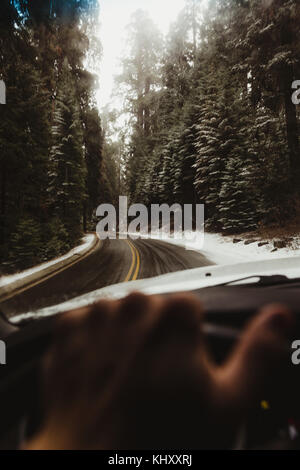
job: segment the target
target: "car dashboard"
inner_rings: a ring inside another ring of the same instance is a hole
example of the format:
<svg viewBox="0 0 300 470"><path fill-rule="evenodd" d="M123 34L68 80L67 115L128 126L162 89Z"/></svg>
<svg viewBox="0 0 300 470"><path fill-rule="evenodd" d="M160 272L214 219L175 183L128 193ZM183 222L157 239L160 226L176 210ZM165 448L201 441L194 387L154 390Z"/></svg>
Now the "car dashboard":
<svg viewBox="0 0 300 470"><path fill-rule="evenodd" d="M56 316L36 320L32 319L16 325L8 322L4 317L0 315L0 327L1 339L5 340L7 347L7 364L0 367L0 449L8 450L21 448L23 443L38 430L43 420L42 394L41 361L55 333ZM199 289L192 292L200 298L206 312L204 330L208 347L214 359L219 363L225 360L238 339L243 328L256 312L265 305L273 302L287 305L296 315L296 323L291 343L300 337L300 282L296 279L295 282L263 286L255 284L227 285ZM293 365L291 359L292 349L288 352L286 372L282 380L282 393L269 393L261 397L247 422L239 430L233 449L300 449L300 366Z"/></svg>

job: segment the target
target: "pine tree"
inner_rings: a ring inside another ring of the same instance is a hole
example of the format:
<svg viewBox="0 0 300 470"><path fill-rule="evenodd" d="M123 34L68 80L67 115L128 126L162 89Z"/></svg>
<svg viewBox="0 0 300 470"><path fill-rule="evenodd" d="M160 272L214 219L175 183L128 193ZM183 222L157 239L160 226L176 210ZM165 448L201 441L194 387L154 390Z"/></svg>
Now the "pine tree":
<svg viewBox="0 0 300 470"><path fill-rule="evenodd" d="M61 254L78 242L83 230L87 228L93 212L109 191L109 199L115 197L116 187L108 188L109 155L104 165L102 150L103 142L101 123L98 112L95 108L95 77L86 70L87 58L97 58L99 54L99 44L94 38L97 19L97 0L35 1L2 0L0 8L0 77L7 85L7 106L1 107L0 136L0 258L3 263L9 262L11 268L22 268ZM28 241L32 224L32 241Z"/></svg>
<svg viewBox="0 0 300 470"><path fill-rule="evenodd" d="M257 0L250 3L244 16L236 27L240 33L234 42L235 49L240 52L237 67L246 70L251 79L251 89L253 103L265 106L271 111L277 114L284 112L287 139L290 161L291 176L297 187L300 168L300 161L299 132L296 108L291 101L291 85L293 81L298 79L300 71L299 53L300 49L298 34L300 15L299 0L274 0L270 2L261 2Z"/></svg>
<svg viewBox="0 0 300 470"><path fill-rule="evenodd" d="M19 269L26 269L32 266L40 263L43 259L42 229L42 228L38 220L32 218L24 215L18 222L14 232L11 236L9 258L9 264L12 268L16 268L16 260L18 260L17 265Z"/></svg>
<svg viewBox="0 0 300 470"><path fill-rule="evenodd" d="M264 106L258 106L256 112L255 121L253 124L253 142L259 165L259 178L256 178L255 185L261 188L263 205L260 204L263 224L284 224L288 218L292 216L295 210L293 199L293 193L290 181L290 167L289 152L285 128L285 117L281 114L277 115Z"/></svg>
<svg viewBox="0 0 300 470"><path fill-rule="evenodd" d="M83 220L82 220L84 204L86 198L85 185L87 172L84 157L83 134L80 118L79 106L75 96L73 80L67 61L65 61L59 89L55 105L54 122L52 133L53 135L53 143L51 151L51 155L49 175L50 182L49 191L49 201L55 215L59 217L63 222L68 233L71 245L75 244L82 235L83 227Z"/></svg>
<svg viewBox="0 0 300 470"><path fill-rule="evenodd" d="M129 145L127 174L129 193L132 199L140 201L139 191L137 188L137 182L141 179L145 169L149 155L152 153L154 147L152 137L155 126L155 122L153 116L157 102L155 87L159 81L158 75L159 55L161 44L160 34L147 13L141 10L137 10L132 16L132 20L128 28L128 42L130 46L130 50L129 57L123 60L123 72L118 81L121 90L124 91L126 106L131 113L132 133L131 141Z"/></svg>
<svg viewBox="0 0 300 470"><path fill-rule="evenodd" d="M224 155L226 154L226 147L224 148L225 141L223 142L221 138L221 130L229 132L226 126L225 115L222 120L219 103L218 86L212 83L208 84L210 80L200 84L199 89L199 99L198 103L199 109L199 117L196 126L195 146L197 154L196 155L195 168L196 172L195 185L199 201L205 205L206 217L206 225L207 229L216 230L220 229L218 208L221 185L221 178L225 163Z"/></svg>
<svg viewBox="0 0 300 470"><path fill-rule="evenodd" d="M84 216L85 230L95 211L98 206L102 201L104 189L105 170L103 158L103 153L104 137L102 132L101 121L99 115L98 110L94 108L88 108L85 113L84 118L84 140L85 150L86 180L86 189L87 197L84 203ZM112 196L104 202L110 202L112 197ZM117 188L113 188L113 192L115 192Z"/></svg>
<svg viewBox="0 0 300 470"><path fill-rule="evenodd" d="M263 193L257 180L259 175L258 156L255 152L251 136L251 131L253 124L250 106L247 106L247 98L240 93L225 93L225 98L221 104L226 115L230 107L230 114L220 123L220 128L223 132L222 139L224 143L221 147L226 157L226 165L221 179L222 183L218 208L220 215L219 221L224 232L229 233L237 233L256 229L258 224L261 220L261 214L264 206ZM231 107L229 106L228 99L234 100Z"/></svg>

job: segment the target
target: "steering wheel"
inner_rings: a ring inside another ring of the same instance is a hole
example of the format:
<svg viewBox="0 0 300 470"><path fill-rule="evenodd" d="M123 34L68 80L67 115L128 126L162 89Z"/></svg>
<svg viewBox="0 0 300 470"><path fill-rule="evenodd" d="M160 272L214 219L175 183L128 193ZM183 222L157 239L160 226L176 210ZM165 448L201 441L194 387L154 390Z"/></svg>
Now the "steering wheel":
<svg viewBox="0 0 300 470"><path fill-rule="evenodd" d="M238 430L233 448L235 450L253 450L257 449L266 450L300 450L300 405L299 401L300 391L300 366L298 371L297 366L292 364L291 357L293 351L291 347L287 347L287 357L288 361L282 389L285 389L282 395L276 390L275 396L262 397L248 423L244 421ZM221 363L227 356L241 336L241 331L237 328L230 327L206 322L203 326L203 330L206 337L208 346L212 354L216 361ZM284 396L288 395L288 401ZM289 387L288 392L285 387ZM280 399L284 400L283 404Z"/></svg>

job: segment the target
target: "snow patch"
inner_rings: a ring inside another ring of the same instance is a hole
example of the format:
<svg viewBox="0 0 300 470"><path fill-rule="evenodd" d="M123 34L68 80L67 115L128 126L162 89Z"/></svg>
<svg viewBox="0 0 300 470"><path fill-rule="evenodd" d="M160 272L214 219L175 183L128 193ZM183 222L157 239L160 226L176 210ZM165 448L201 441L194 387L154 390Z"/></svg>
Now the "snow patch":
<svg viewBox="0 0 300 470"><path fill-rule="evenodd" d="M267 240L269 243L263 246L258 246L261 241L256 241L247 245L244 244L245 240L235 243L232 241L238 237L230 236L224 236L217 234L206 233L203 249L203 253L206 253L209 258L218 264L229 264L238 263L242 261L250 261L269 260L300 256L300 248L296 248L288 247L280 249L274 252L273 240Z"/></svg>
<svg viewBox="0 0 300 470"><path fill-rule="evenodd" d="M25 278L31 275L41 271L45 269L70 258L75 255L80 255L83 251L87 250L91 247L94 242L95 238L95 234L87 234L82 240L82 244L74 248L69 252L61 257L55 259L37 266L21 272L12 275L2 276L0 279L0 287L6 286L17 281Z"/></svg>
<svg viewBox="0 0 300 470"><path fill-rule="evenodd" d="M190 232L187 237L183 236L181 240L179 235L166 238L162 238L159 234L149 236L149 238L157 239L180 246L185 247L186 249L200 252L215 264L222 265L234 264L242 262L277 259L291 257L300 256L300 250L298 242L292 243L291 246L273 251L274 247L273 242L276 240L266 240L269 244L262 246L257 246L261 241L256 241L248 245L244 244L245 240L241 238L240 242L234 244L234 239L239 238L236 236L224 236L221 234L206 232L202 241L200 234L197 242L187 239L191 236Z"/></svg>

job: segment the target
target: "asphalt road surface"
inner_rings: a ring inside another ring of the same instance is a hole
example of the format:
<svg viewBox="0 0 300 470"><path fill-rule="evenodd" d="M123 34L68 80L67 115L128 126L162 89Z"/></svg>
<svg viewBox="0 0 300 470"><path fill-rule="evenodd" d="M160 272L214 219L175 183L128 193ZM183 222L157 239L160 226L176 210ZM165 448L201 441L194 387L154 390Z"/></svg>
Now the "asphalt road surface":
<svg viewBox="0 0 300 470"><path fill-rule="evenodd" d="M89 256L50 278L4 302L0 306L0 310L9 317L18 314L50 306L109 285L153 277L162 274L193 268L207 266L212 264L201 252L189 251L184 248L158 240L141 239L137 240L117 240L107 240L101 243Z"/></svg>

